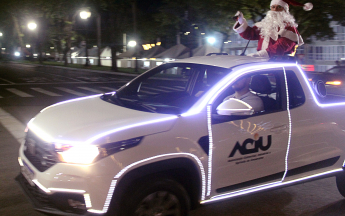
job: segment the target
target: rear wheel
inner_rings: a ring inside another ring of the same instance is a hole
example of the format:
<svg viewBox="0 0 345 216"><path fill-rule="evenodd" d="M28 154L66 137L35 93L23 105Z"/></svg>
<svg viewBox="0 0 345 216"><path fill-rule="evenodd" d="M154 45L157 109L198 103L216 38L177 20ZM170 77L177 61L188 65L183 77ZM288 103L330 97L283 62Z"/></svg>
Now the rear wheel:
<svg viewBox="0 0 345 216"><path fill-rule="evenodd" d="M342 172L337 175L336 176L336 184L339 192L344 198L345 196L345 173L344 171Z"/></svg>
<svg viewBox="0 0 345 216"><path fill-rule="evenodd" d="M129 191L126 194L123 200L123 208L122 215L131 216L184 216L188 215L190 207L190 203L188 195L185 189L177 182L173 180L169 179L159 179L155 180L147 181L134 189Z"/></svg>

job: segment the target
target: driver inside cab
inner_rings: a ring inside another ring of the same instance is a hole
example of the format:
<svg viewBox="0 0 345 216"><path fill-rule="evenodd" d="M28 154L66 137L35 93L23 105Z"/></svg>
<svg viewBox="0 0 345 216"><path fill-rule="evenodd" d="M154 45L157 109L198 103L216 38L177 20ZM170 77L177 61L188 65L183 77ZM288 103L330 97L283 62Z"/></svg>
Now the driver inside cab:
<svg viewBox="0 0 345 216"><path fill-rule="evenodd" d="M259 112L264 111L264 106L263 102L260 97L259 97L251 92L250 93L250 88L251 76L246 76L242 78L241 78L235 82L232 86L232 87L235 92L235 93L225 98L223 101L230 100L228 99L232 98L238 99L250 105L254 110L254 112Z"/></svg>

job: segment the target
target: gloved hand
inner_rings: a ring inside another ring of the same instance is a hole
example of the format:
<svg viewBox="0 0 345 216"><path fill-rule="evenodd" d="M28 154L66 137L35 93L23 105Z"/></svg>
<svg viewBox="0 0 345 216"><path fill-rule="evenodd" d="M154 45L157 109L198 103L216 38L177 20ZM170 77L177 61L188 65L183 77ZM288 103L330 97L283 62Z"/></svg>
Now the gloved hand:
<svg viewBox="0 0 345 216"><path fill-rule="evenodd" d="M266 50L263 50L259 51L255 53L248 54L247 56L252 57L262 57L269 58L268 52Z"/></svg>
<svg viewBox="0 0 345 216"><path fill-rule="evenodd" d="M237 17L237 21L241 24L243 24L243 23L245 19L242 12L238 11L237 12L234 17Z"/></svg>

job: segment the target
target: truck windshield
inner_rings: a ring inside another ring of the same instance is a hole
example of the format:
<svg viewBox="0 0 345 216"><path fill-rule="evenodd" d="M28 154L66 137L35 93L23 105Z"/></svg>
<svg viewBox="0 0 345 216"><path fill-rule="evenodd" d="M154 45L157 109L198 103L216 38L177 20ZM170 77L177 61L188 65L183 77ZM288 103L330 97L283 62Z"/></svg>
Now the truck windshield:
<svg viewBox="0 0 345 216"><path fill-rule="evenodd" d="M143 111L168 114L180 114L186 111L207 91L230 71L229 69L211 66L186 63L168 63L148 71L134 79L114 93L112 94L102 96L102 99L111 103L128 108Z"/></svg>

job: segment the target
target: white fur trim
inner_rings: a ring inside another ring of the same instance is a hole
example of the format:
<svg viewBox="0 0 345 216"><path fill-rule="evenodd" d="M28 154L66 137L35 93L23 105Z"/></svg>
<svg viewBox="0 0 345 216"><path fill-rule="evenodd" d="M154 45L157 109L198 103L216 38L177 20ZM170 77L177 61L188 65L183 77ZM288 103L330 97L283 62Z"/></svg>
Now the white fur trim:
<svg viewBox="0 0 345 216"><path fill-rule="evenodd" d="M282 37L284 37L292 41L296 42L298 46L300 46L304 44L304 42L301 36L300 35L293 32L285 29L280 35Z"/></svg>
<svg viewBox="0 0 345 216"><path fill-rule="evenodd" d="M265 50L268 49L269 44L270 40L270 37L265 37L262 43L261 50Z"/></svg>
<svg viewBox="0 0 345 216"><path fill-rule="evenodd" d="M259 58L260 57L269 58L269 55L267 51L265 50L262 50L258 51Z"/></svg>
<svg viewBox="0 0 345 216"><path fill-rule="evenodd" d="M269 58L269 55L267 51L265 50L261 50L255 53L248 54L247 56L252 57L256 57Z"/></svg>
<svg viewBox="0 0 345 216"><path fill-rule="evenodd" d="M245 18L243 24L241 24L238 28L234 28L239 24L238 20L235 24L234 23L233 30L240 34L244 32L247 28L248 26L248 24Z"/></svg>
<svg viewBox="0 0 345 216"><path fill-rule="evenodd" d="M305 4L304 4L303 8L305 11L309 11L313 9L313 4L309 2Z"/></svg>
<svg viewBox="0 0 345 216"><path fill-rule="evenodd" d="M287 3L282 0L272 0L270 6L275 5L279 5L285 8L289 8L289 7L288 3Z"/></svg>

